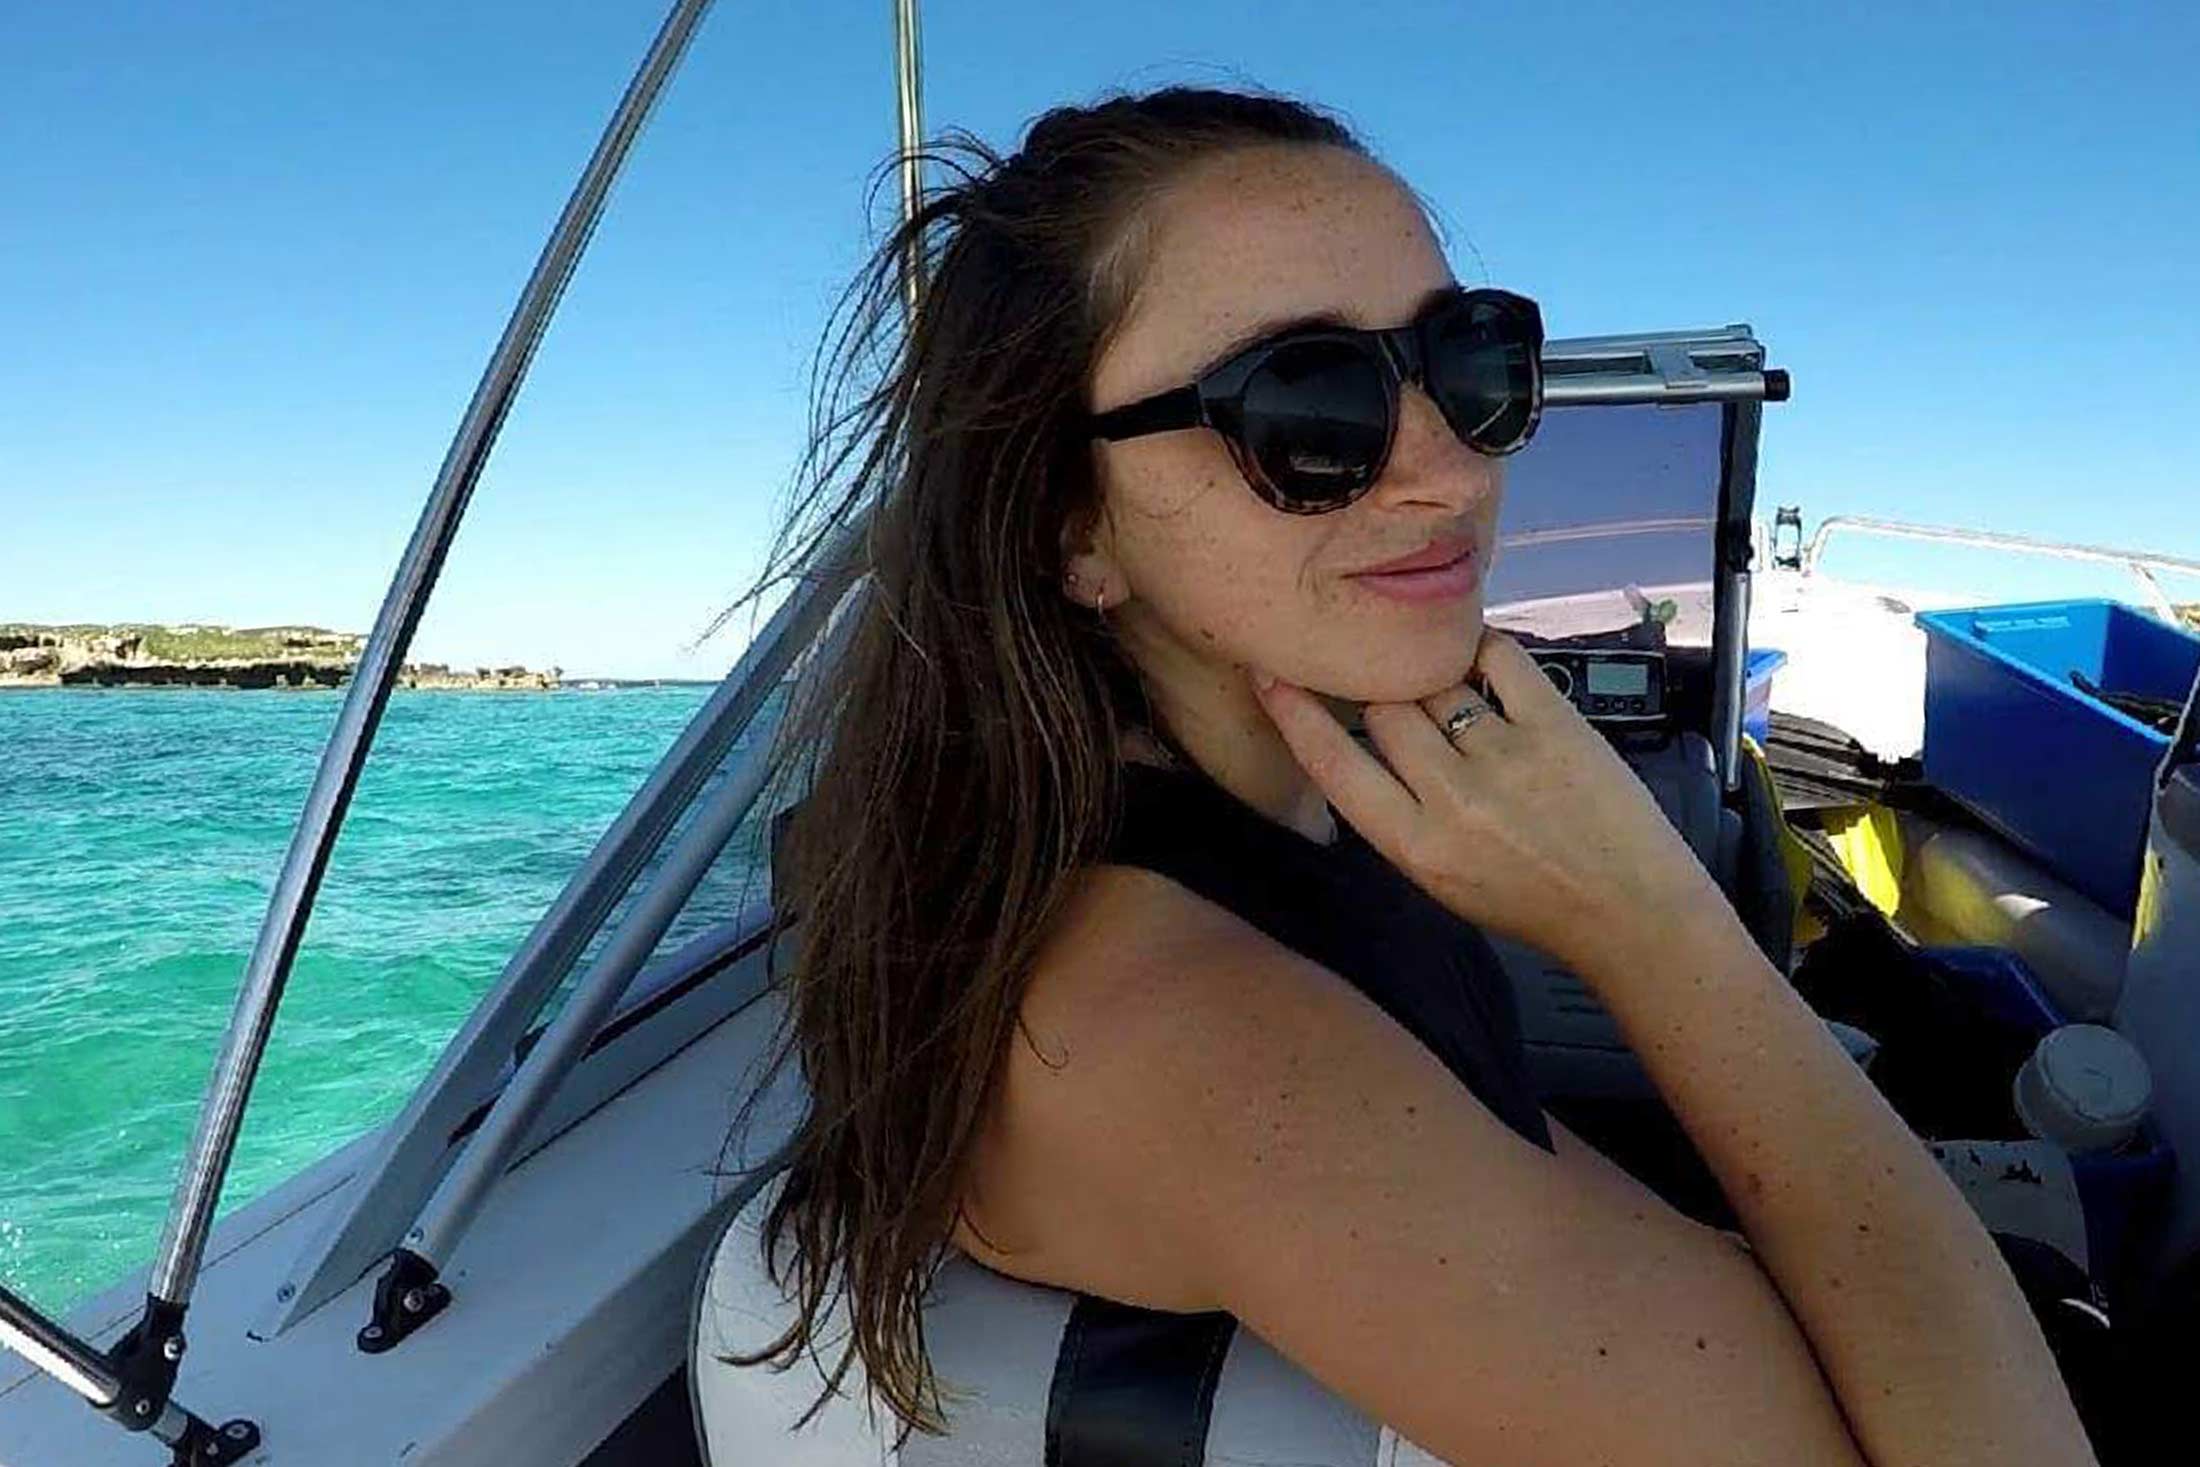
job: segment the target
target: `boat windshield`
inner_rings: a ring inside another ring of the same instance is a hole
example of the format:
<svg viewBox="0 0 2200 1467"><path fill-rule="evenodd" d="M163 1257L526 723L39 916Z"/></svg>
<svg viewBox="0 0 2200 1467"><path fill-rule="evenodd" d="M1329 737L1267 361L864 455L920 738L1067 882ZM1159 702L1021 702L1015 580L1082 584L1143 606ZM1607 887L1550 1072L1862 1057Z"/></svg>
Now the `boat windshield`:
<svg viewBox="0 0 2200 1467"><path fill-rule="evenodd" d="M1499 627L1550 638L1614 632L1644 620L1645 605L1672 602L1665 629L1670 644L1708 646L1712 637L1712 591L1724 443L1724 408L1715 402L1678 405L1574 406L1548 410L1534 442L1509 464L1499 548L1487 590L1490 620Z"/></svg>

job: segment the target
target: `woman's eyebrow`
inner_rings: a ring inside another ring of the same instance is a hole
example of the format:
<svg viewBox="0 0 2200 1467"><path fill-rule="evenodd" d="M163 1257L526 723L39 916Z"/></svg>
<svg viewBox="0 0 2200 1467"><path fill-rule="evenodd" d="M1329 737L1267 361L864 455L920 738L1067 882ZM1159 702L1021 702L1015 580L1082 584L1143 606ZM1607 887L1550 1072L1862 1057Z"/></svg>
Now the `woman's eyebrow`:
<svg viewBox="0 0 2200 1467"><path fill-rule="evenodd" d="M1191 375L1196 380L1242 352L1265 342L1294 332L1317 327L1350 329L1351 323L1338 311L1330 309L1263 321L1239 333L1209 356Z"/></svg>
<svg viewBox="0 0 2200 1467"><path fill-rule="evenodd" d="M1266 341L1295 332L1312 328L1357 329L1342 313L1333 308L1282 318L1269 319L1239 333L1209 357L1192 375L1194 379L1201 377L1238 354ZM1439 301L1458 289L1456 282L1449 282L1423 293L1406 319L1416 320Z"/></svg>

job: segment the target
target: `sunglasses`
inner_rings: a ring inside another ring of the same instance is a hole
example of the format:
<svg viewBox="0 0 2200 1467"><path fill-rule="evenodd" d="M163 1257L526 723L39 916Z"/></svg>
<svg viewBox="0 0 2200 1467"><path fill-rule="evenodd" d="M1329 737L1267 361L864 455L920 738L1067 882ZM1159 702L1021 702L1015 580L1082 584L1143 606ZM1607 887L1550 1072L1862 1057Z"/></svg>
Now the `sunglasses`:
<svg viewBox="0 0 2200 1467"><path fill-rule="evenodd" d="M1090 430L1099 440L1118 441L1194 427L1209 427L1222 437L1247 484L1275 509L1299 515L1332 511L1353 503L1380 478L1395 441L1403 383L1413 382L1429 396L1460 441L1488 457L1510 454L1531 440L1541 415L1543 324L1536 302L1510 292L1480 288L1447 291L1407 325L1377 331L1321 326L1288 330L1235 354L1190 383L1090 417Z"/></svg>

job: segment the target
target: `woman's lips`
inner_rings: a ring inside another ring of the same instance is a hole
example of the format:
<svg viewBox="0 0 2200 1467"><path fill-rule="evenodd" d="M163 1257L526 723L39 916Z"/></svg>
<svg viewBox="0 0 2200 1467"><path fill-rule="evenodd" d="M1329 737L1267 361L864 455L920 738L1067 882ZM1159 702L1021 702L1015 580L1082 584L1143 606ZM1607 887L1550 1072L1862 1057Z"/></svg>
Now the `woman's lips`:
<svg viewBox="0 0 2200 1467"><path fill-rule="evenodd" d="M1481 564L1477 547L1471 545L1455 559L1435 567L1406 571L1358 573L1350 578L1380 595L1409 602L1431 602L1453 599L1470 594L1480 582Z"/></svg>

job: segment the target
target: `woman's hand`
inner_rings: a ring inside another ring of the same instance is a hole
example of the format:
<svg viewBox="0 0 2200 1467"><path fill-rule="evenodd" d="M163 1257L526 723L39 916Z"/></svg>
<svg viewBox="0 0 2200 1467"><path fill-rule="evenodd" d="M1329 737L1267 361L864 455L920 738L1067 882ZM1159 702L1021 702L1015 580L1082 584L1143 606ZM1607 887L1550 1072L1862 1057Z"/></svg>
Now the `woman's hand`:
<svg viewBox="0 0 2200 1467"><path fill-rule="evenodd" d="M1485 631L1474 668L1499 708L1466 683L1419 702L1367 705L1362 718L1382 761L1362 749L1314 695L1289 683L1270 682L1258 695L1296 758L1343 817L1417 884L1458 915L1551 953L1593 982L1626 964L1611 961L1644 942L1667 942L1708 915L1732 922L1720 893L1639 780L1550 683L1517 642ZM1448 739L1441 722L1468 703L1486 710Z"/></svg>

